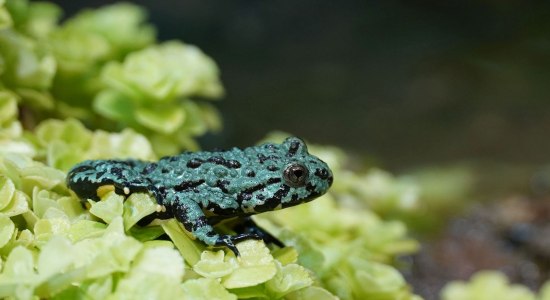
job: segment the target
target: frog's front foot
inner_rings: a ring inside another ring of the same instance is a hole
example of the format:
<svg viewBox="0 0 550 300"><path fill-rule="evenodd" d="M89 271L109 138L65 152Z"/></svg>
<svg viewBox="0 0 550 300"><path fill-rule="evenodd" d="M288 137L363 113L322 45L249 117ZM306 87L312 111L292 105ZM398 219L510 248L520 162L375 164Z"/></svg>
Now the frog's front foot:
<svg viewBox="0 0 550 300"><path fill-rule="evenodd" d="M253 221L251 217L246 217L242 219L237 223L234 228L235 232L240 232L246 234L253 234L259 236L267 244L271 243L283 249L286 246L280 240L271 234L260 227Z"/></svg>
<svg viewBox="0 0 550 300"><path fill-rule="evenodd" d="M240 254L235 244L248 239L262 240L262 237L256 234L248 233L242 233L244 234L230 235L221 235L217 240L215 244L215 246L224 246L230 249L235 255L235 256L240 257Z"/></svg>

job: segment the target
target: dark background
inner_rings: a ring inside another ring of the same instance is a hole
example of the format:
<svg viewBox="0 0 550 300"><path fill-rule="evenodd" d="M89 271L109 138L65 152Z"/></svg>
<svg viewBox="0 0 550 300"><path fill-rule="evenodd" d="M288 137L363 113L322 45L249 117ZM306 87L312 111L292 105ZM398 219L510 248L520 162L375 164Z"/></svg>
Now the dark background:
<svg viewBox="0 0 550 300"><path fill-rule="evenodd" d="M467 161L503 162L515 164L536 164L547 162L550 153L550 1L503 0L485 1L313 1L239 1L207 0L175 1L133 1L147 8L152 23L157 27L159 40L178 39L198 46L219 64L227 94L218 104L224 118L224 132L202 139L205 148L250 145L274 129L284 130L317 143L332 144L375 157L387 168L396 169L446 162ZM68 1L56 1L69 15L84 7L95 7L115 1Z"/></svg>

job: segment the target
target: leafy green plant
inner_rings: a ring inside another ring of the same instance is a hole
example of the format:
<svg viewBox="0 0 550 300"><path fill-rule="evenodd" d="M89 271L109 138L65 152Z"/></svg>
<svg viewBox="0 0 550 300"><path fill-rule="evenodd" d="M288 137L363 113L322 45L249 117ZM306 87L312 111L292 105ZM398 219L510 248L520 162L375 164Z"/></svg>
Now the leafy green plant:
<svg viewBox="0 0 550 300"><path fill-rule="evenodd" d="M448 283L441 292L441 296L443 300L460 300L464 299L483 300L487 299L520 300L546 300L550 299L550 281L545 284L541 290L539 295L537 296L528 288L522 285L509 283L505 275L497 271L480 271L472 276L469 282L464 282L456 281Z"/></svg>
<svg viewBox="0 0 550 300"><path fill-rule="evenodd" d="M152 25L145 23L146 13L137 6L121 3L93 10L86 10L59 24L60 9L52 3L37 3L24 0L10 0L2 4L0 40L0 88L12 92L24 108L26 126L31 127L49 117L81 119L88 127L116 130L129 127L151 139L157 153L162 155L178 153L182 148L197 149L194 137L220 128L219 116L214 107L196 98L215 99L224 94L216 64L196 47L175 41L156 44L155 31Z"/></svg>

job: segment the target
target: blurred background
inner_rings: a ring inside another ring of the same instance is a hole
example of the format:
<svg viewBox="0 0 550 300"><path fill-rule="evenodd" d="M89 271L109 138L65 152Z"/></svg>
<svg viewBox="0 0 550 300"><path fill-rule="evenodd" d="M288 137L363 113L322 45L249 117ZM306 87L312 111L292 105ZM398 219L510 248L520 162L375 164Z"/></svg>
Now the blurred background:
<svg viewBox="0 0 550 300"><path fill-rule="evenodd" d="M473 203L466 212L443 225L426 221L432 228L414 229L419 220L411 221L413 232L423 240L422 252L402 262L403 271L418 293L429 299L437 299L437 290L447 281L466 278L479 269L495 269L505 272L513 282L520 282L536 290L550 275L550 238L550 167L550 2L533 0L475 1L312 1L244 1L192 0L188 1L132 1L146 8L161 40L179 39L198 46L219 64L227 95L216 104L223 116L224 128L222 132L201 137L200 143L205 148L244 146L251 145L273 130L282 130L305 138L315 143L337 145L351 152L364 161L399 174L413 173L416 178L427 178L425 187L443 191L436 200L466 201L463 192L449 193L447 188L460 185L459 178L474 179L475 190L466 197ZM67 1L55 1L70 15L85 7L96 7L116 1ZM437 166L447 173L465 166L468 171L455 177L432 171L414 173L429 166ZM426 217L446 215L428 207ZM427 231L441 233L437 238L422 237ZM448 205L446 213L458 211L455 205Z"/></svg>
<svg viewBox="0 0 550 300"><path fill-rule="evenodd" d="M218 105L224 119L224 130L220 135L202 142L213 147L251 144L273 129L281 129L319 143L335 144L360 153L368 153L392 169L443 162L469 160L499 161L526 164L547 163L550 150L550 100L550 3L546 1L337 1L243 1L191 0L187 1L132 1L147 8L161 40L178 39L197 45L219 64L227 95ZM116 1L68 1L57 1L69 15L84 7L95 7Z"/></svg>

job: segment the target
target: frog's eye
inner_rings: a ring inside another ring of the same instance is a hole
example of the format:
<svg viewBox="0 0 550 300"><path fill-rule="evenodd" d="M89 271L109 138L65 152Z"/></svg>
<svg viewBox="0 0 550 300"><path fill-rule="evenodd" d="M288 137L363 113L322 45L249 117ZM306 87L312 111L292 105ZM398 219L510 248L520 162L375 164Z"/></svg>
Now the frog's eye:
<svg viewBox="0 0 550 300"><path fill-rule="evenodd" d="M299 187L304 186L307 180L309 175L309 170L303 165L298 163L294 163L289 165L285 168L283 173L283 177L287 185L294 187Z"/></svg>

